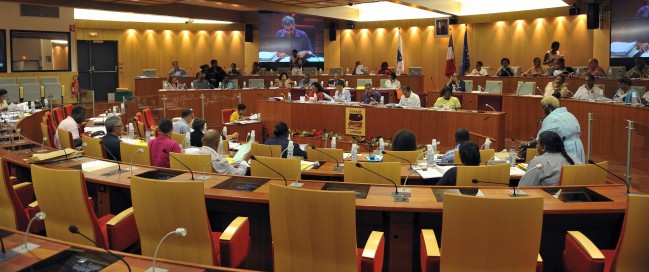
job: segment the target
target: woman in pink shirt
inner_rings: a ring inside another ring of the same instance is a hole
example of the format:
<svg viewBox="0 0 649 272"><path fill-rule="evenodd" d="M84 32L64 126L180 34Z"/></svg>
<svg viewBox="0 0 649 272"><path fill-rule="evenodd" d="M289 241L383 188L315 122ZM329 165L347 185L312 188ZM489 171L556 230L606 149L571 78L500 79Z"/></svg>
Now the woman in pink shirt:
<svg viewBox="0 0 649 272"><path fill-rule="evenodd" d="M152 166L169 168L170 166L169 155L163 151L181 153L181 149L179 144L170 137L173 126L171 119L167 119L163 119L158 122L158 129L160 132L157 137L156 137L148 143L150 150L151 160Z"/></svg>

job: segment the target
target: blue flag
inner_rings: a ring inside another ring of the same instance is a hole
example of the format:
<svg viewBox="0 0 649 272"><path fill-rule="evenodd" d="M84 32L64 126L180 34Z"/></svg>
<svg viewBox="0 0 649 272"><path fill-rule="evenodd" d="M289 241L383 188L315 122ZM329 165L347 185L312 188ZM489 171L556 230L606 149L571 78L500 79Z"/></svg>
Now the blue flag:
<svg viewBox="0 0 649 272"><path fill-rule="evenodd" d="M464 41L462 57L462 62L461 66L460 73L461 76L466 74L466 72L470 69L471 65L470 59L469 56L468 39L468 35L467 34L468 30L465 30Z"/></svg>

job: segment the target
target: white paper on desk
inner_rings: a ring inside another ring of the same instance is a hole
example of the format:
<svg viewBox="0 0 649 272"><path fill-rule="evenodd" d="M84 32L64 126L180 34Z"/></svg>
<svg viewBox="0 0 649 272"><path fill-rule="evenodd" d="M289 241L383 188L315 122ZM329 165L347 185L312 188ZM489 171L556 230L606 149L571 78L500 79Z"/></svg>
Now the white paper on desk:
<svg viewBox="0 0 649 272"><path fill-rule="evenodd" d="M446 171L455 166L436 166L432 168L428 168L425 170L417 170L416 172L424 179L437 178L441 178Z"/></svg>
<svg viewBox="0 0 649 272"><path fill-rule="evenodd" d="M521 176L525 174L525 171L517 167L510 167L510 176Z"/></svg>
<svg viewBox="0 0 649 272"><path fill-rule="evenodd" d="M92 121L95 123L104 123L104 122L106 118L97 117L93 117L88 119Z"/></svg>
<svg viewBox="0 0 649 272"><path fill-rule="evenodd" d="M351 158L351 153L343 153L343 157L342 159L343 161L347 159L347 158ZM362 155L359 153L357 153L357 157L360 156Z"/></svg>
<svg viewBox="0 0 649 272"><path fill-rule="evenodd" d="M231 142L230 140L229 145L230 150L238 150L241 144L237 142Z"/></svg>
<svg viewBox="0 0 649 272"><path fill-rule="evenodd" d="M93 133L98 131L102 131L102 132L106 133L105 126L94 126L90 127L86 127L84 128L84 132Z"/></svg>
<svg viewBox="0 0 649 272"><path fill-rule="evenodd" d="M258 118L258 114L252 114L249 119L253 120L257 120Z"/></svg>
<svg viewBox="0 0 649 272"><path fill-rule="evenodd" d="M250 151L252 143L254 142L250 141L245 144L241 144L238 146L238 150L234 157L233 158L233 162L243 160L244 155L245 155Z"/></svg>
<svg viewBox="0 0 649 272"><path fill-rule="evenodd" d="M98 170L110 167L117 165L117 164L112 162L99 160L95 160L95 161L86 162L81 164L82 168L82 171L88 172L92 172Z"/></svg>
<svg viewBox="0 0 649 272"><path fill-rule="evenodd" d="M242 124L247 124L259 122L256 120L239 120L241 121L237 121L237 123Z"/></svg>

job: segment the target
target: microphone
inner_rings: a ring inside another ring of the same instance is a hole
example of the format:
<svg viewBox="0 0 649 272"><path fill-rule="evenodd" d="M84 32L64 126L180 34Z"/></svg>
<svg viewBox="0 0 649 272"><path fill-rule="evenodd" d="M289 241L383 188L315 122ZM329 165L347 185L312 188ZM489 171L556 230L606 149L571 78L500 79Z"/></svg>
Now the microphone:
<svg viewBox="0 0 649 272"><path fill-rule="evenodd" d="M406 186L410 175L414 172L418 170L421 170L417 167L412 167L412 164L410 169L409 172L404 181L404 183L401 189L401 193L410 197L411 195L410 189L407 189ZM416 159L415 161L418 161L421 156L426 154L426 152L422 152Z"/></svg>
<svg viewBox="0 0 649 272"><path fill-rule="evenodd" d="M134 151L131 155L130 164L130 174L129 178L133 176L133 162L135 154L139 153L143 153L144 151L144 149L142 148L138 148L138 149Z"/></svg>
<svg viewBox="0 0 649 272"><path fill-rule="evenodd" d="M46 216L45 212L39 212L35 214L35 215L29 222L24 235L24 242L22 246L18 249L23 253L27 252L31 250L39 247L39 245L33 244L28 243L28 236L32 223L37 220L40 221L45 220Z"/></svg>
<svg viewBox="0 0 649 272"><path fill-rule="evenodd" d="M87 144L88 143L82 143L80 146L75 148L77 151L80 151L84 149L85 146L86 148Z"/></svg>
<svg viewBox="0 0 649 272"><path fill-rule="evenodd" d="M257 159L254 155L250 155L250 159L254 160L258 162L262 165L266 167L268 169L274 172L280 176L284 180L285 184L285 186L288 186L287 180L286 180L285 176L280 173L274 169ZM292 183L291 186L294 186Z"/></svg>
<svg viewBox="0 0 649 272"><path fill-rule="evenodd" d="M42 138L41 149L34 151L32 152L39 153L43 153L48 151L44 148L44 142L47 141L47 137L44 137Z"/></svg>
<svg viewBox="0 0 649 272"><path fill-rule="evenodd" d="M210 166L213 162L218 161L220 161L221 158L220 158L217 153L217 158L208 162L203 168L203 175L197 179L200 180L205 180L209 178L210 177L206 175L208 166Z"/></svg>
<svg viewBox="0 0 649 272"><path fill-rule="evenodd" d="M406 162L408 163L410 168L412 168L412 163L408 160L402 157L394 155L394 154L389 153L385 151L382 151L383 156L384 155L388 155L390 156Z"/></svg>
<svg viewBox="0 0 649 272"><path fill-rule="evenodd" d="M436 87L432 76L431 75L430 79L433 86L433 90L436 90Z"/></svg>
<svg viewBox="0 0 649 272"><path fill-rule="evenodd" d="M591 159L590 159L587 161L589 165L590 164L594 165L603 170L609 174L613 175L616 178L624 182L624 183L627 188L627 190L625 194L634 194L630 192L631 185L630 182L623 178L606 169L601 166L597 164Z"/></svg>
<svg viewBox="0 0 649 272"><path fill-rule="evenodd" d="M252 134L249 132L248 132L246 136L245 141L247 144L250 135Z"/></svg>
<svg viewBox="0 0 649 272"><path fill-rule="evenodd" d="M571 91L567 89L565 90L570 93L570 95L571 93L573 97L575 94ZM568 97L564 97L562 98L566 98Z"/></svg>
<svg viewBox="0 0 649 272"><path fill-rule="evenodd" d="M483 92L484 90L484 88L482 86L478 85L478 92Z"/></svg>
<svg viewBox="0 0 649 272"><path fill-rule="evenodd" d="M178 162L182 165L190 172L191 176L191 180L193 181L194 179L194 175L192 170L186 165L181 161L179 160L166 149L162 149L163 153L167 154L172 158Z"/></svg>
<svg viewBox="0 0 649 272"><path fill-rule="evenodd" d="M301 175L304 171L316 168L321 166L320 165L319 162L315 161L313 165L306 167L300 171L296 178L295 182L291 184L291 187L297 187L299 188L303 186L303 183L299 183L299 182Z"/></svg>
<svg viewBox="0 0 649 272"><path fill-rule="evenodd" d="M491 93L491 89L492 91L495 87L500 85L501 83L499 80L495 85L491 86L491 88L485 92Z"/></svg>
<svg viewBox="0 0 649 272"><path fill-rule="evenodd" d="M161 246L166 239L168 237L171 235L175 235L180 237L184 237L188 234L186 229L181 227L182 228L178 228L174 231L168 233L162 238L158 244L154 253L153 259L152 262L152 267L146 271L148 271L155 272L156 268L156 265L157 255ZM161 271L165 271L167 270L163 270Z"/></svg>
<svg viewBox="0 0 649 272"><path fill-rule="evenodd" d="M537 93L536 92L536 90L538 90L541 96L542 95L543 97L544 93L538 86L537 86L533 94Z"/></svg>
<svg viewBox="0 0 649 272"><path fill-rule="evenodd" d="M519 92L522 86L526 84L526 82L524 81L520 84L518 84L517 91L516 89L515 95L519 95Z"/></svg>
<svg viewBox="0 0 649 272"><path fill-rule="evenodd" d="M495 108L494 108L488 104L486 104L484 105L492 109L492 110L495 114L496 112Z"/></svg>
<svg viewBox="0 0 649 272"><path fill-rule="evenodd" d="M69 159L67 151L66 153L66 148L62 148L63 151L65 156L65 161L68 161Z"/></svg>
<svg viewBox="0 0 649 272"><path fill-rule="evenodd" d="M395 188L395 192L391 194L393 195L394 202L408 202L410 197L406 195L399 192L396 183L391 180L390 179L363 166L361 163L358 162L354 165L358 168L361 168L369 172L373 173L373 174L386 180L393 184Z"/></svg>
<svg viewBox="0 0 649 272"><path fill-rule="evenodd" d="M335 170L333 171L342 171L344 167L344 165L340 165L340 163L338 159L334 157L329 154L318 149L314 146L311 146L311 150L312 149L321 153L322 154L326 155L326 156L331 158L335 160L336 161L336 165L333 169Z"/></svg>
<svg viewBox="0 0 649 272"><path fill-rule="evenodd" d="M88 237L79 231L78 227L74 225L70 225L68 229L71 233L80 235L81 236L87 240L93 243L95 246L100 248L107 252L111 255L117 259L122 261L127 267L129 272L131 272L131 269L129 264L122 258L116 255L106 248L98 244L93 240Z"/></svg>
<svg viewBox="0 0 649 272"><path fill-rule="evenodd" d="M124 170L122 170L121 167L120 161L111 153L109 149L104 146L103 141L100 141L100 145L113 159L117 164L119 169L110 171L104 174L101 175L106 176L111 176L116 174L120 174L128 171Z"/></svg>

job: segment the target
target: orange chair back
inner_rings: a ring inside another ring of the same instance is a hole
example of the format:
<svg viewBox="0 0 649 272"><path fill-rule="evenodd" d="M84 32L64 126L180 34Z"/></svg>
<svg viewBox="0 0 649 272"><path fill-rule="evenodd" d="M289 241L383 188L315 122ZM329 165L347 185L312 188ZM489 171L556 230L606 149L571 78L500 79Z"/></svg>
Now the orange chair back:
<svg viewBox="0 0 649 272"><path fill-rule="evenodd" d="M63 106L64 112L66 117L71 115L72 113L72 111L74 107L75 106L71 104L67 104Z"/></svg>
<svg viewBox="0 0 649 272"><path fill-rule="evenodd" d="M49 112L46 112L44 118L46 118L46 120L45 121L52 134L53 135L56 130L56 129L58 126L54 121L53 117L51 112L47 111Z"/></svg>
<svg viewBox="0 0 649 272"><path fill-rule="evenodd" d="M155 127L156 125L151 109L147 109L149 108L142 110L142 114L144 118L144 122L147 128Z"/></svg>
<svg viewBox="0 0 649 272"><path fill-rule="evenodd" d="M26 228L29 220L25 212L18 196L14 189L11 180L10 180L6 162L4 158L0 158L0 227L3 227L11 229L24 231Z"/></svg>
<svg viewBox="0 0 649 272"><path fill-rule="evenodd" d="M230 119L231 114L237 109L224 109L220 112L222 112L222 121L223 123L227 123L231 120Z"/></svg>
<svg viewBox="0 0 649 272"><path fill-rule="evenodd" d="M649 266L649 259L645 257L649 251L649 244L641 241L647 241L649 234L646 230L649 225L649 213L646 212L649 207L649 196L645 195L628 195L628 205L622 232L617 245L611 271L645 271Z"/></svg>
<svg viewBox="0 0 649 272"><path fill-rule="evenodd" d="M64 119L62 109L58 107L54 108L52 110L53 119L55 127L58 127L58 124Z"/></svg>

